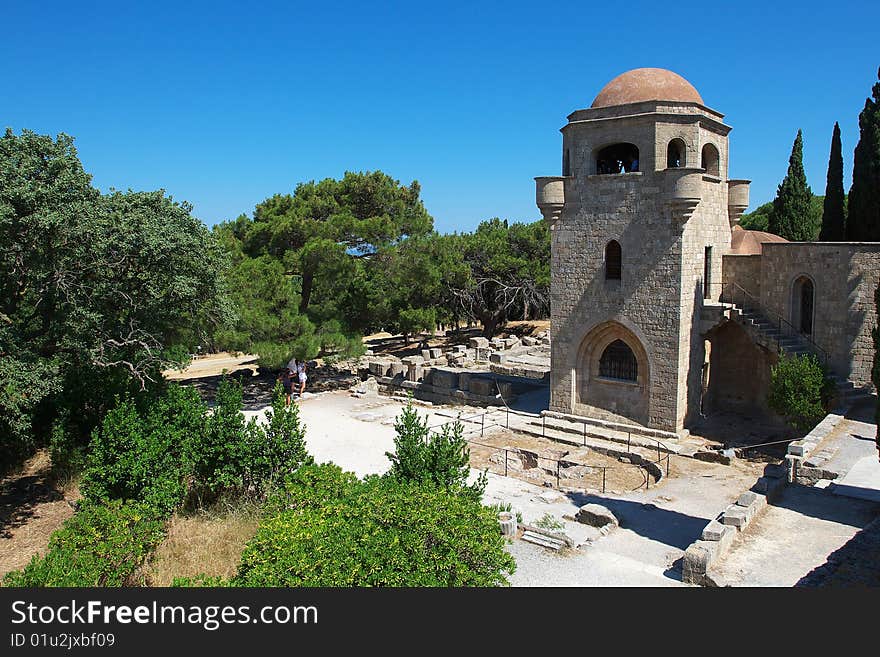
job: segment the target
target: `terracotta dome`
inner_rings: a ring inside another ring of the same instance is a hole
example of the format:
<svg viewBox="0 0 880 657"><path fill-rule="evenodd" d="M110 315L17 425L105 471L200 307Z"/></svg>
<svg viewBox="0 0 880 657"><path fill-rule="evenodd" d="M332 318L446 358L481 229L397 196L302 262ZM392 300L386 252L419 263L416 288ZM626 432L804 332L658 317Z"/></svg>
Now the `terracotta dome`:
<svg viewBox="0 0 880 657"><path fill-rule="evenodd" d="M655 100L677 101L704 104L700 94L687 80L672 71L656 68L641 68L628 71L616 77L607 84L596 97L591 106L593 108L606 107Z"/></svg>
<svg viewBox="0 0 880 657"><path fill-rule="evenodd" d="M788 240L777 235L771 233L760 231L743 229L741 226L734 226L732 233L731 246L731 255L758 255L762 254L762 247L763 243L772 242L787 242Z"/></svg>

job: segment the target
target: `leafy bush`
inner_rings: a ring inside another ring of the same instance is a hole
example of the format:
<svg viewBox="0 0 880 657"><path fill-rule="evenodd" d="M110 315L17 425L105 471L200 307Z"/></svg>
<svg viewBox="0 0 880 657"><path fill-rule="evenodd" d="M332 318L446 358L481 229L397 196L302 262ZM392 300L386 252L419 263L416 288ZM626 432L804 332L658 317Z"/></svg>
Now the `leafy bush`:
<svg viewBox="0 0 880 657"><path fill-rule="evenodd" d="M483 472L474 484L467 486L467 480L470 474L468 442L463 438L463 425L459 421L444 425L439 433L431 433L427 425L427 416L421 421L410 401L395 421L395 453L386 452L386 456L391 460L392 466L389 475L402 481L425 482L469 495L477 501L481 499L487 483L487 476Z"/></svg>
<svg viewBox="0 0 880 657"><path fill-rule="evenodd" d="M191 443L190 450L194 480L194 490L199 497L210 502L217 499L224 492L240 491L244 489L248 457L255 438L256 427L253 422L248 423L241 411L243 399L242 388L236 381L224 377L218 386L213 413L207 418L205 431Z"/></svg>
<svg viewBox="0 0 880 657"><path fill-rule="evenodd" d="M164 538L164 524L151 507L135 502L122 502L117 500L102 504L88 504L71 518L51 537L48 551L44 557L35 556L23 570L8 573L3 580L4 586L23 587L58 586L72 587L97 586L115 587L133 584L136 571Z"/></svg>
<svg viewBox="0 0 880 657"><path fill-rule="evenodd" d="M266 411L267 424L256 435L257 440L251 447L249 481L262 490L281 477L294 471L301 466L313 462L305 446L305 428L300 422L298 405L294 404L287 405L284 390L280 383L276 383L273 395L272 407Z"/></svg>
<svg viewBox="0 0 880 657"><path fill-rule="evenodd" d="M242 388L235 380L223 378L218 388L214 412L207 418L205 429L190 446L193 477L193 492L204 502L213 502L223 495L242 495L263 496L274 481L298 468L311 460L305 448L305 428L300 424L297 405L285 406L285 396L280 385L275 387L272 410L267 411L268 423L265 427L258 425L254 419L246 420L242 412Z"/></svg>
<svg viewBox="0 0 880 657"><path fill-rule="evenodd" d="M286 489L293 508L267 516L243 553L241 564L233 583L238 586L494 586L507 584L506 575L515 571L515 561L506 551L494 512L471 498L428 484L417 484L388 477L369 477L362 481L332 465L304 467L289 479Z"/></svg>
<svg viewBox="0 0 880 657"><path fill-rule="evenodd" d="M160 395L153 398L146 411L140 412L132 399L124 400L106 415L102 424L94 433L81 486L85 499L95 502L113 499L139 500L165 514L170 513L182 503L186 493L186 479L189 469L186 458L190 441L197 440L204 430L204 406L194 389L172 384Z"/></svg>
<svg viewBox="0 0 880 657"><path fill-rule="evenodd" d="M350 493L360 482L354 473L344 471L335 463L324 463L301 468L291 475L285 478L282 485L270 498L265 508L271 513L289 510L318 509L324 505L338 501Z"/></svg>
<svg viewBox="0 0 880 657"><path fill-rule="evenodd" d="M787 419L792 426L800 430L809 430L824 417L833 389L831 382L828 378L826 372L814 355L787 356L781 353L777 364L771 367L771 381L767 401L770 408Z"/></svg>
<svg viewBox="0 0 880 657"><path fill-rule="evenodd" d="M171 586L184 588L199 587L217 588L220 587L228 587L232 586L231 581L221 576L209 576L203 573L190 577L175 577L172 581Z"/></svg>

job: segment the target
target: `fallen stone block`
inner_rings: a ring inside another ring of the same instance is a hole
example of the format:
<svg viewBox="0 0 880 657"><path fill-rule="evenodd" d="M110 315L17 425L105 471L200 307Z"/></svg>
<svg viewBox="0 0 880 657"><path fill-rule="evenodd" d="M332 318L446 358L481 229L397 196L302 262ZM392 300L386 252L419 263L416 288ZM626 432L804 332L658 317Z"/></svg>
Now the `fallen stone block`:
<svg viewBox="0 0 880 657"><path fill-rule="evenodd" d="M500 352L494 352L489 355L489 360L491 363L502 364L506 361L507 357L506 355Z"/></svg>
<svg viewBox="0 0 880 657"><path fill-rule="evenodd" d="M463 354L467 352L467 347L464 345L455 345L453 349L454 352Z"/></svg>
<svg viewBox="0 0 880 657"><path fill-rule="evenodd" d="M736 502L737 506L747 507L757 500L758 496L755 492L750 491L746 491L740 495Z"/></svg>
<svg viewBox="0 0 880 657"><path fill-rule="evenodd" d="M355 386L354 392L360 395L369 396L379 396L379 388L377 380L370 376L369 378Z"/></svg>
<svg viewBox="0 0 880 657"><path fill-rule="evenodd" d="M440 358L443 354L443 353L442 349L438 348L432 348L429 350L430 354L430 358L432 359L436 359Z"/></svg>
<svg viewBox="0 0 880 657"><path fill-rule="evenodd" d="M521 338L521 343L525 346L533 346L539 343L536 338L529 336L525 336Z"/></svg>
<svg viewBox="0 0 880 657"><path fill-rule="evenodd" d="M424 361L428 361L432 359L431 353L431 349L423 349L425 350L421 350L421 355Z"/></svg>
<svg viewBox="0 0 880 657"><path fill-rule="evenodd" d="M489 347L482 347L475 350L475 360L478 362L488 362L492 351Z"/></svg>
<svg viewBox="0 0 880 657"><path fill-rule="evenodd" d="M576 516L576 520L581 523L596 527L602 527L606 525L618 526L618 520L610 510L603 506L598 504L589 504L581 506Z"/></svg>
<svg viewBox="0 0 880 657"><path fill-rule="evenodd" d="M473 349L488 348L489 344L489 339L482 337L473 337L468 339L468 346Z"/></svg>
<svg viewBox="0 0 880 657"><path fill-rule="evenodd" d="M730 457L718 451L710 450L701 450L694 453L693 458L698 460L726 465L729 465L731 461Z"/></svg>
<svg viewBox="0 0 880 657"><path fill-rule="evenodd" d="M369 372L375 376L382 377L386 376L390 366L387 361L374 361L369 363Z"/></svg>
<svg viewBox="0 0 880 657"><path fill-rule="evenodd" d="M418 363L409 363L406 377L408 381L415 382L421 381L424 377L424 373L422 365Z"/></svg>
<svg viewBox="0 0 880 657"><path fill-rule="evenodd" d="M503 344L505 349L510 349L520 345L520 340L515 337L510 337L503 340Z"/></svg>
<svg viewBox="0 0 880 657"><path fill-rule="evenodd" d="M408 365L413 364L422 364L424 361L424 357L417 355L408 356L401 359L401 362Z"/></svg>

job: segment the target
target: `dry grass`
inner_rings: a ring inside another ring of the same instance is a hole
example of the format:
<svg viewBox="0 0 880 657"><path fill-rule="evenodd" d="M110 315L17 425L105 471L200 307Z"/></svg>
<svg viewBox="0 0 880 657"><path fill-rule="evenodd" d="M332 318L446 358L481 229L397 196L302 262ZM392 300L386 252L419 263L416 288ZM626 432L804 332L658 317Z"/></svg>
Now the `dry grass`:
<svg viewBox="0 0 880 657"><path fill-rule="evenodd" d="M194 576L202 573L209 576L230 577L235 574L244 545L255 535L259 520L258 511L254 508L242 508L223 513L203 513L189 516L175 515L170 522L166 538L156 551L146 569L147 581L153 586L169 586L175 577Z"/></svg>

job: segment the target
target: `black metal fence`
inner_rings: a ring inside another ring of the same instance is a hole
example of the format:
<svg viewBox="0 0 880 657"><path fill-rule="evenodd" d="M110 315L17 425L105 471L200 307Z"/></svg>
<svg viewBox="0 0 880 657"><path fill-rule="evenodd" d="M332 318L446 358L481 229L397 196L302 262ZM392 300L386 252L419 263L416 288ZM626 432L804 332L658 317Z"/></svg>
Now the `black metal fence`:
<svg viewBox="0 0 880 657"><path fill-rule="evenodd" d="M546 417L505 409L495 409L457 418L429 427L429 433L436 433L444 427L456 423L464 425L462 433L473 451L485 456L484 451L489 450L486 460L490 472L505 476L517 474L523 479L555 482L555 487L559 489L564 481L575 483L590 483L579 487L595 489L605 493L610 484L621 485L627 490L649 489L654 478L658 480L663 476L669 476L672 452L658 439L642 437L652 442L650 456L633 451L632 432L617 431L621 434L626 433L626 454L636 462L611 465L586 462L564 457L557 458L523 448L493 445L475 439L477 433L484 439L487 430L494 428L510 429L510 416L542 417L542 437L566 445L571 444L547 435ZM582 434L584 446L614 458L625 456L622 452L622 438L617 441L621 444L620 452L611 448L600 448L587 442L587 427L589 423L585 421ZM649 449L640 443L635 448ZM652 455L656 447L656 460ZM636 486L629 484L637 480Z"/></svg>

